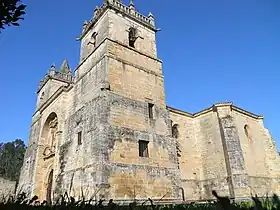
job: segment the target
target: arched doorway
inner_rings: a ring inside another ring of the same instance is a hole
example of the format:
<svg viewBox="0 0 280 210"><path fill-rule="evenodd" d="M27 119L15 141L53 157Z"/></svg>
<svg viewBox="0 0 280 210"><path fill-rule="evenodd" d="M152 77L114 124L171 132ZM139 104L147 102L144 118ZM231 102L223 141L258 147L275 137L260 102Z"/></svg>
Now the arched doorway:
<svg viewBox="0 0 280 210"><path fill-rule="evenodd" d="M55 185L54 178L53 178L56 172L54 167L55 158L56 154L56 149L58 142L58 138L57 133L59 124L58 123L58 119L57 115L53 111L47 118L43 124L39 142L38 150L38 154L36 158L37 166L36 164L35 185L34 193L38 196L40 200L46 200L48 203L51 202L53 194L53 188Z"/></svg>
<svg viewBox="0 0 280 210"><path fill-rule="evenodd" d="M52 169L49 174L47 182L47 186L46 199L47 203L51 203L52 199L52 193L53 177L53 169Z"/></svg>

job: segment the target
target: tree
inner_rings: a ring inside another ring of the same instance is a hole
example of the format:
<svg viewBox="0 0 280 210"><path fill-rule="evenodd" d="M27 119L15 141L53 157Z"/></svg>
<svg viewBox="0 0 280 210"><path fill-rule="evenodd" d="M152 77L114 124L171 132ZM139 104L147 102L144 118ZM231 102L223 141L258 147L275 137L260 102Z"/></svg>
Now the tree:
<svg viewBox="0 0 280 210"><path fill-rule="evenodd" d="M22 4L21 5L21 0L0 0L0 31L6 27L4 27L5 25L9 26L13 25L14 26L19 26L19 25L18 21L24 18L22 17L25 13L25 11L26 5Z"/></svg>
<svg viewBox="0 0 280 210"><path fill-rule="evenodd" d="M4 143L0 143L0 176L7 179L14 181L18 181L20 173L21 166L23 165L24 156L26 149L26 147L23 141L19 139L16 139L15 141Z"/></svg>

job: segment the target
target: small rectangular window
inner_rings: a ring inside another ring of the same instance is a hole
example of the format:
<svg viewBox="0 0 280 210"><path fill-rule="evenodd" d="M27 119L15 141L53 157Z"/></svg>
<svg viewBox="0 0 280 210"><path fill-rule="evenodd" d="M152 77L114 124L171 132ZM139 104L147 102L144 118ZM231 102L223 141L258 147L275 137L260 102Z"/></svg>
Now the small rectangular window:
<svg viewBox="0 0 280 210"><path fill-rule="evenodd" d="M148 105L149 113L149 118L152 119L153 119L153 110L154 104L149 103Z"/></svg>
<svg viewBox="0 0 280 210"><path fill-rule="evenodd" d="M148 143L150 142L141 140L139 142L139 156L142 157L149 157L148 148Z"/></svg>
<svg viewBox="0 0 280 210"><path fill-rule="evenodd" d="M78 145L81 145L82 143L82 131L78 132Z"/></svg>

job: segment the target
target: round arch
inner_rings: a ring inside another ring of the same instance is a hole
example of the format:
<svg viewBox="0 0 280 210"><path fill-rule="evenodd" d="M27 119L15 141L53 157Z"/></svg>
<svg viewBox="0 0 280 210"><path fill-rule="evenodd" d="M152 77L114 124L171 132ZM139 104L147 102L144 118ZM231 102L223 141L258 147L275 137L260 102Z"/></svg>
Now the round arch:
<svg viewBox="0 0 280 210"><path fill-rule="evenodd" d="M55 135L58 129L58 118L56 113L54 112L52 112L47 118L42 128L41 135L41 142L43 145L47 145L52 147L53 146L55 145Z"/></svg>
<svg viewBox="0 0 280 210"><path fill-rule="evenodd" d="M178 124L174 124L172 127L172 137L177 139L178 137L179 139L179 125Z"/></svg>
<svg viewBox="0 0 280 210"><path fill-rule="evenodd" d="M245 124L244 127L244 131L247 138L251 143L252 140L252 134L250 126L247 124Z"/></svg>

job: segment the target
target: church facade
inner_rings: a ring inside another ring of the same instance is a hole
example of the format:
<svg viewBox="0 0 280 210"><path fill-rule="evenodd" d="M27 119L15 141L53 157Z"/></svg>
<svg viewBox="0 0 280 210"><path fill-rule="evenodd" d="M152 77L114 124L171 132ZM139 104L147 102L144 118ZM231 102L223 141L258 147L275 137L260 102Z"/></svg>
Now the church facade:
<svg viewBox="0 0 280 210"><path fill-rule="evenodd" d="M82 35L78 38L81 42L80 61L73 74L66 59L58 70L53 64L39 86L36 110L32 118L29 141L18 185L17 192L24 192L31 196L36 195L42 200L53 200L66 192L76 198L113 199L120 202L151 199L166 202L212 199L211 191L215 190L221 195L225 195L235 198L247 198L252 193L262 196L268 193L280 193L280 160L273 140L263 123L263 117L252 113L235 106L231 103L218 103L206 109L194 114L166 106L165 100L164 79L162 72L162 62L157 56L155 19L151 13L147 16L140 14L132 2L127 6L119 0L105 0L101 7L96 7L92 19L83 24Z"/></svg>

